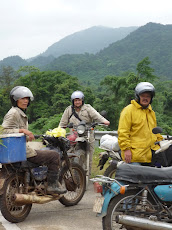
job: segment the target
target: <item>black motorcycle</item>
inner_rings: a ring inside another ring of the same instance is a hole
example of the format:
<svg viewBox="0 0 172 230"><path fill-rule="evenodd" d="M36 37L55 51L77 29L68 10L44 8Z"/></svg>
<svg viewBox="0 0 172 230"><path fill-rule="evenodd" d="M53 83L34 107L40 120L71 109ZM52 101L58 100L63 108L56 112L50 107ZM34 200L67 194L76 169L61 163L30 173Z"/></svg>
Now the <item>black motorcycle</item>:
<svg viewBox="0 0 172 230"><path fill-rule="evenodd" d="M85 173L83 169L80 165L75 162L71 163L70 158L77 157L73 154L68 156L67 151L70 146L69 140L63 137L53 137L46 135L41 135L43 143L46 145L46 148L56 150L60 152L62 165L61 166L60 175L59 180L62 185L66 187L67 193L60 195L56 194L52 195L47 194L47 166L45 165L39 166L30 162L26 161L3 164L2 162L2 168L0 172L0 202L1 212L5 219L13 223L23 222L30 212L32 207L33 203L41 204L46 203L52 201L59 200L63 205L68 206L72 206L77 204L82 198L84 194L86 186L86 180Z"/></svg>

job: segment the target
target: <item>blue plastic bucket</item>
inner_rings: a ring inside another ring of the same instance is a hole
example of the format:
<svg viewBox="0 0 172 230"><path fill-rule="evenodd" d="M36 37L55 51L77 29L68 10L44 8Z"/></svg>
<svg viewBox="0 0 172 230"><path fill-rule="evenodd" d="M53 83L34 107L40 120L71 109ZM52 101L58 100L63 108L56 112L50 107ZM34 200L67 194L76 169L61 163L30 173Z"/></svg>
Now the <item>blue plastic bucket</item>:
<svg viewBox="0 0 172 230"><path fill-rule="evenodd" d="M26 137L24 134L16 133L14 134L12 134L0 135L0 140L1 138L2 142L3 145L0 144L0 163L12 163L17 162L26 161Z"/></svg>

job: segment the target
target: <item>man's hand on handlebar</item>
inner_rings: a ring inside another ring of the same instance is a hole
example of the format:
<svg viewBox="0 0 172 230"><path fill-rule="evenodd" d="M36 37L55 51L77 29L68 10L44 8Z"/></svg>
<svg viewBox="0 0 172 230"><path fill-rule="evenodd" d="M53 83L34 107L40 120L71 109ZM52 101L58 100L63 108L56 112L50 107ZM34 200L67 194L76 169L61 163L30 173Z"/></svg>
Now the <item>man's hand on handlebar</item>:
<svg viewBox="0 0 172 230"><path fill-rule="evenodd" d="M108 120L103 123L108 126L110 125L110 122Z"/></svg>

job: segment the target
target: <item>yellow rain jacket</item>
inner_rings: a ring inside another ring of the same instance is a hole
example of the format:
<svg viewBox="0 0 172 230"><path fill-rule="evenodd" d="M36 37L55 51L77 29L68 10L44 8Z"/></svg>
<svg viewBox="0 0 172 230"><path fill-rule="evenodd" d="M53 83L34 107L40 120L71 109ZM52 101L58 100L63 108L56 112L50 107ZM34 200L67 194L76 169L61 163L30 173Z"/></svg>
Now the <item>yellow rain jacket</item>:
<svg viewBox="0 0 172 230"><path fill-rule="evenodd" d="M150 149L155 150L159 149L159 145L155 145L154 143L163 139L163 137L159 134L154 134L152 133L152 129L156 127L157 125L155 113L152 109L151 105L147 106L149 107L145 109L134 100L132 100L130 105L126 106L122 111L120 117L118 131L118 139L119 145L122 151L122 157L124 161L124 151L127 150L131 150L132 154L132 158L131 162L138 162L142 163L145 162L150 163L152 158L152 153Z"/></svg>

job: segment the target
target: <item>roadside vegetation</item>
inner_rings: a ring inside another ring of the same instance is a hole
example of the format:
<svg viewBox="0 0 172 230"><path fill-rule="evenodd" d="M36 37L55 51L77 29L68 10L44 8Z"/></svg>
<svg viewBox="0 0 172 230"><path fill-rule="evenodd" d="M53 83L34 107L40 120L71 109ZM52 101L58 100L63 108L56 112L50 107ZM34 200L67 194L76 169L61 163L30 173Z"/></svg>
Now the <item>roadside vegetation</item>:
<svg viewBox="0 0 172 230"><path fill-rule="evenodd" d="M104 172L108 166L109 164L107 160L106 164L103 166L105 167L101 170L100 171L100 167L97 167L99 162L99 155L102 151L103 153L103 150L98 148L99 147L95 147L95 150L93 156L92 165L91 178L96 177L96 175L103 175L104 173Z"/></svg>
<svg viewBox="0 0 172 230"><path fill-rule="evenodd" d="M0 79L0 125L2 122L4 116L11 106L9 98L10 89L17 85L24 85L32 90L34 97L34 102L29 107L27 112L29 119L29 129L35 134L41 134L45 132L49 129L52 129L58 127L62 114L66 107L71 104L70 97L73 91L80 90L84 92L85 98L85 103L89 103L98 111L106 110L108 120L110 120L110 126L108 130L118 130L118 122L121 110L130 103L131 99L134 99L134 90L137 84L142 81L146 81L150 82L155 86L156 94L152 104L153 109L156 113L158 126L161 126L166 134L172 135L172 122L171 118L172 112L172 94L171 90L172 86L172 80L160 80L154 73L154 69L151 68L151 63L148 56L146 57L138 63L136 67L136 73L128 71L119 75L121 76L104 76L103 80L95 86L91 81L86 85L79 81L77 77L68 75L67 73L60 71L41 71L37 68L33 66L25 66L15 71L10 67L4 67Z"/></svg>

